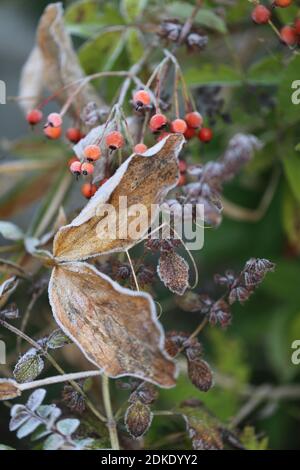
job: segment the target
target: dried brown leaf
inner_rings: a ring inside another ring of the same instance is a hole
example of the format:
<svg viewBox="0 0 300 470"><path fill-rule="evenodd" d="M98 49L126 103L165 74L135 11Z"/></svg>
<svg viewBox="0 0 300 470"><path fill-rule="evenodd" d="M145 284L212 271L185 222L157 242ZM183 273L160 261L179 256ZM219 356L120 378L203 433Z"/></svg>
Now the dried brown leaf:
<svg viewBox="0 0 300 470"><path fill-rule="evenodd" d="M172 251L170 252L165 252L161 253L157 270L159 276L161 280L169 290L178 295L183 295L186 290L189 286L189 267L187 262L179 255L176 252Z"/></svg>
<svg viewBox="0 0 300 470"><path fill-rule="evenodd" d="M174 385L175 366L173 362L164 351L164 335L160 324L157 319L154 303L150 295L140 292L135 292L122 287L87 263L78 262L58 265L53 269L49 287L49 298L55 319L63 331L77 344L89 361L93 363L111 377L130 375L149 381L164 387L170 387Z"/></svg>
<svg viewBox="0 0 300 470"><path fill-rule="evenodd" d="M151 205L161 203L168 191L176 185L178 177L178 170L177 157L184 143L183 135L171 134L146 152L142 156L134 154L125 161L116 172L97 192L80 214L75 218L71 224L61 228L55 237L53 250L55 258L60 262L65 261L75 261L82 260L102 254L112 252L123 251L136 244L138 240L129 237L121 238L120 236L114 237L104 229L100 230L100 222L102 227L108 226L112 223L114 215L110 211L105 213L105 208L108 204L115 209L117 226L124 226L124 221L128 220L128 224L136 220L136 216L129 213L130 208L136 204L143 204L147 209L149 215L147 227L140 234L140 239L144 236L156 215L151 213ZM122 197L127 197L127 205L124 209L120 203Z"/></svg>
<svg viewBox="0 0 300 470"><path fill-rule="evenodd" d="M79 83L73 85L63 89L67 85L81 79L85 76L73 47L71 39L64 25L62 3L54 3L47 6L40 20L37 31L37 36L36 45L30 55L22 70L20 85L20 97L22 97L21 104L25 112L33 108L39 100L40 95L43 87L45 87L53 93L60 91L56 98L59 102L64 103L69 96L78 88ZM77 116L77 110L82 108L90 102L94 100L99 106L103 103L90 84L86 84L76 95L75 103L72 107L73 114ZM25 99L23 98L37 96L35 100Z"/></svg>
<svg viewBox="0 0 300 470"><path fill-rule="evenodd" d="M21 395L21 391L18 385L14 380L8 379L0 379L0 401L3 400L7 400L15 398Z"/></svg>

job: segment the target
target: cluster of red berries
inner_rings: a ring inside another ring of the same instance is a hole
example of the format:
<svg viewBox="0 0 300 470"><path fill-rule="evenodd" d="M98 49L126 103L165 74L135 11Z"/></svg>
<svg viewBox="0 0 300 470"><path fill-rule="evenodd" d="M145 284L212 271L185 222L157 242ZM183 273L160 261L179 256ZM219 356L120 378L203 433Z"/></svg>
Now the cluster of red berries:
<svg viewBox="0 0 300 470"><path fill-rule="evenodd" d="M46 137L52 140L55 140L61 137L62 133L62 125L63 121L61 115L58 113L52 113L48 115L47 120L44 126L44 133ZM26 118L28 123L32 126L34 126L41 122L43 118L43 114L40 109L36 108L28 112ZM66 130L65 136L70 142L75 144L81 140L84 136L80 130L75 127L71 127Z"/></svg>
<svg viewBox="0 0 300 470"><path fill-rule="evenodd" d="M287 25L282 27L280 31L280 37L283 43L287 45L292 46L300 45L300 18L296 18L293 25ZM257 4L252 12L252 18L255 23L260 24L264 24L268 23L271 19L272 14L271 9L261 4ZM272 5L272 7L276 7L285 8L290 6L293 2L293 0L275 0Z"/></svg>
<svg viewBox="0 0 300 470"><path fill-rule="evenodd" d="M69 162L69 166L70 170L77 178L81 175L86 176L91 176L94 172L94 163L102 156L100 145L92 144L85 147L83 153L86 161L82 162L75 157L72 158ZM105 136L105 141L107 148L111 151L118 149L124 146L125 141L121 133L117 131L113 131ZM98 188L97 186L91 183L85 183L81 189L83 195L87 198L89 198L93 196ZM106 180L106 179L101 181L101 186Z"/></svg>
<svg viewBox="0 0 300 470"><path fill-rule="evenodd" d="M163 114L158 112L151 117L149 124L150 131L156 134L157 133L161 133L158 138L158 141L169 134L165 130L168 124L170 132L183 134L187 140L188 140L197 135L200 141L207 143L212 139L213 135L212 130L209 128L202 127L203 123L203 119L200 113L194 111L186 114L185 118L183 119L178 118L168 123L168 118ZM151 105L151 98L149 93L145 90L139 90L133 94L133 103L136 110L149 109ZM143 153L147 149L143 147L134 149L136 153ZM138 146L143 145L144 147L144 144L138 144ZM197 132L200 127L200 130Z"/></svg>

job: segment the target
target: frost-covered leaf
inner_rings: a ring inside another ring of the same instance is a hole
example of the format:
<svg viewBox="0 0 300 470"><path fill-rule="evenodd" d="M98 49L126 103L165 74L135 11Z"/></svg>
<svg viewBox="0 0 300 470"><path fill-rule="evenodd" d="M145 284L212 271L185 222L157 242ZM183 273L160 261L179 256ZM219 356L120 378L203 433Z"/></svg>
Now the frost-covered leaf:
<svg viewBox="0 0 300 470"><path fill-rule="evenodd" d="M64 443L64 437L59 434L51 434L45 441L43 445L43 449L46 450L58 450Z"/></svg>
<svg viewBox="0 0 300 470"><path fill-rule="evenodd" d="M56 423L57 429L60 433L66 436L69 436L76 431L80 424L80 421L77 419L64 419L62 420L61 420Z"/></svg>
<svg viewBox="0 0 300 470"><path fill-rule="evenodd" d="M174 251L162 253L160 257L158 266L157 271L160 278L167 288L178 295L183 295L186 290L189 286L189 267L187 262L179 255Z"/></svg>
<svg viewBox="0 0 300 470"><path fill-rule="evenodd" d="M17 363L14 369L13 373L15 378L19 383L23 383L33 381L42 371L44 367L44 362L38 353L31 350L22 356Z"/></svg>
<svg viewBox="0 0 300 470"><path fill-rule="evenodd" d="M17 432L17 436L20 440L21 439L27 436L37 429L37 428L41 423L40 419L33 417L31 417L28 421L19 428Z"/></svg>
<svg viewBox="0 0 300 470"><path fill-rule="evenodd" d="M48 418L56 407L56 405L40 405L37 410L37 414L41 417L44 418Z"/></svg>
<svg viewBox="0 0 300 470"><path fill-rule="evenodd" d="M128 407L125 417L125 422L127 430L132 437L136 438L142 437L149 428L151 424L153 416L150 409L148 405L145 404L138 400Z"/></svg>
<svg viewBox="0 0 300 470"><path fill-rule="evenodd" d="M24 411L21 411L14 416L12 416L9 425L9 429L10 431L14 431L16 430L26 422L28 421L30 417L27 411L26 410L22 410Z"/></svg>
<svg viewBox="0 0 300 470"><path fill-rule="evenodd" d="M7 239L16 241L21 240L23 239L24 235L23 231L16 225L13 223L6 221L0 221L0 233L3 237Z"/></svg>
<svg viewBox="0 0 300 470"><path fill-rule="evenodd" d="M42 403L44 399L46 394L46 390L44 389L37 389L31 394L26 404L27 408L28 408L32 411L35 411Z"/></svg>
<svg viewBox="0 0 300 470"><path fill-rule="evenodd" d="M40 20L37 31L37 43L22 70L20 85L20 95L23 98L21 102L24 112L32 109L39 99L42 87L47 87L52 93L62 90L56 97L63 104L68 97L78 89L78 82L71 86L65 87L69 84L83 78L84 73L80 65L69 35L66 30L63 17L63 8L61 3L52 3L47 6ZM90 84L85 84L76 95L75 104L70 108L77 117L76 110L81 109L87 104L92 101L97 102L100 106L102 102ZM37 100L23 100L28 96L37 96Z"/></svg>
<svg viewBox="0 0 300 470"><path fill-rule="evenodd" d="M0 401L3 400L7 400L15 398L21 395L21 391L18 385L14 380L8 379L0 379Z"/></svg>
<svg viewBox="0 0 300 470"><path fill-rule="evenodd" d="M58 407L54 406L53 406L51 411L48 417L47 427L49 430L53 426L56 421L60 416L62 412L61 411Z"/></svg>
<svg viewBox="0 0 300 470"><path fill-rule="evenodd" d="M105 253L124 251L138 242L137 238L142 238L158 213L151 210L151 205L160 204L168 191L176 185L178 177L178 170L177 157L184 143L183 135L172 134L145 152L142 156L134 154L125 161L105 184L101 186L80 214L75 218L71 224L61 228L55 237L53 251L55 257L59 262L66 261L75 261L82 260ZM131 235L129 229L126 236L120 233L111 233L110 227L118 227L122 230L137 223L136 204L143 205L146 215L140 223L141 227L139 237ZM122 204L122 197L127 199L127 204ZM108 203L111 208L108 212Z"/></svg>
<svg viewBox="0 0 300 470"><path fill-rule="evenodd" d="M47 340L47 347L50 349L57 349L62 347L71 342L69 338L65 335L63 331L59 329L56 330L50 334Z"/></svg>
<svg viewBox="0 0 300 470"><path fill-rule="evenodd" d="M49 298L55 319L64 332L78 345L87 358L99 368L103 370L111 377L117 377L125 375L133 375L165 387L174 385L175 365L167 356L164 350L164 337L161 326L157 319L154 302L149 294L133 291L122 287L87 263L63 263L53 268L49 288Z"/></svg>

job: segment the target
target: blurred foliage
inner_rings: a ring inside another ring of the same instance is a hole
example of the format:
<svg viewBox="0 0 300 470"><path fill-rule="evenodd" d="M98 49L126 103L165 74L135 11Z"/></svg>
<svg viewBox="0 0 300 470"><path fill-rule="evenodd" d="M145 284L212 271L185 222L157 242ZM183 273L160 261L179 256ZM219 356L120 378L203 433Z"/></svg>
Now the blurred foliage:
<svg viewBox="0 0 300 470"><path fill-rule="evenodd" d="M280 173L270 205L257 221L236 220L227 212L219 228L205 231L204 249L195 255L200 273L199 291L211 293L215 290L212 280L214 273L230 268L238 270L249 257L267 257L277 264L276 272L269 275L254 296L243 306L235 306L233 324L226 332L208 327L200 337L213 369L235 381L235 387L227 389L218 384L206 394L198 391L188 380L184 372L180 373L177 388L161 391L157 409L175 409L181 401L197 397L223 422L229 424L243 403L241 391L246 384L296 384L300 376L300 368L291 363L291 342L300 338L300 263L300 154L298 150L300 117L299 107L291 102L291 83L300 77L300 56L298 51L283 46L269 26L256 26L251 21L251 4L246 1L234 1L220 9L221 1L205 1L205 8L198 13L196 20L209 34L208 47L198 55L187 54L183 46L177 52L179 61L200 112L202 87L220 86L225 111L230 115L230 123L218 116L214 125L215 140L206 147L197 141L190 145L191 153L188 160L198 163L216 158L221 155L229 138L237 131L253 133L266 144L241 175L225 188L225 198L243 207L255 210L271 182L273 171ZM142 56L145 40L149 40L154 25L164 18L175 17L182 21L188 18L193 8L194 1L181 2L146 0L81 1L67 2L66 19L68 29L74 36L82 66L88 74L105 70L126 70ZM11 144L9 151L20 164L19 172L0 170L0 177L7 179L0 194L0 217L7 218L33 207L36 213L29 232L35 234L41 215L53 201L52 197L59 191L66 172L64 165L72 151L56 144L47 145L34 136L21 139ZM299 402L276 402L272 413L253 414L247 420L248 425L238 437L247 449L284 448L299 448ZM185 425L179 416L156 416L145 440L150 449L158 445L164 448L186 448L191 445L184 433ZM174 303L171 294L159 287L159 302L167 307L161 320L167 328L191 331L200 321L198 314L182 312ZM39 302L41 310L31 326L31 334L38 335L49 322L50 312L45 295ZM108 103L115 97L122 79L112 78L94 83ZM292 22L299 11L299 2L295 2L295 7L275 11L275 26ZM77 209L84 204L77 191L67 189L69 207ZM22 310L30 300L27 292L20 291L13 297ZM2 419L1 424L1 441L15 446L15 440L9 435ZM113 386L115 406L121 405L127 395ZM27 171L28 160L42 162L48 169L37 167L32 171ZM161 60L161 51L157 49L154 62ZM59 389L53 386L49 393L49 397ZM14 343L9 339L9 346L13 351ZM2 330L0 338L6 337Z"/></svg>

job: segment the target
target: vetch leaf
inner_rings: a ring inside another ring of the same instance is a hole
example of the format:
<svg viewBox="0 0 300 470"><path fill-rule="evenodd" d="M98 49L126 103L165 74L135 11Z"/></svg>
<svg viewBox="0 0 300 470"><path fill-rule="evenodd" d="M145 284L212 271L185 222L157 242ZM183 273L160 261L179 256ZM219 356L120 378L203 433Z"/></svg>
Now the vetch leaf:
<svg viewBox="0 0 300 470"><path fill-rule="evenodd" d="M65 442L63 436L62 436L59 434L51 434L45 441L43 445L43 449L46 450L58 450L64 443Z"/></svg>
<svg viewBox="0 0 300 470"><path fill-rule="evenodd" d="M174 251L170 252L163 252L160 256L159 262L157 270L159 276L161 280L170 291L179 295L183 295L186 290L189 286L189 267L187 262L179 255Z"/></svg>
<svg viewBox="0 0 300 470"><path fill-rule="evenodd" d="M26 410L22 410L24 411L21 411L14 416L12 416L9 425L9 429L10 431L14 431L16 430L26 422L29 420L30 416Z"/></svg>
<svg viewBox="0 0 300 470"><path fill-rule="evenodd" d="M44 389L37 389L31 394L26 404L27 408L28 408L32 411L35 411L42 403L44 399L46 394L46 390Z"/></svg>
<svg viewBox="0 0 300 470"><path fill-rule="evenodd" d="M79 215L68 225L59 230L54 240L53 253L58 262L83 260L106 253L123 251L136 244L138 240L129 233L125 237L107 232L107 228L113 225L124 229L124 223L128 226L136 221L136 212L132 214L132 210L138 204L147 210L147 218L139 234L141 238L146 234L151 223L155 219L157 212L151 210L153 204L160 204L168 191L176 185L178 177L178 170L177 157L184 143L183 135L171 134L142 155L133 154L122 164L111 178L103 185L99 189ZM122 203L125 197L126 202L125 207ZM110 210L106 211L109 203Z"/></svg>
<svg viewBox="0 0 300 470"><path fill-rule="evenodd" d="M17 433L17 437L20 439L21 439L27 436L37 429L37 428L41 423L40 419L33 417L32 417L24 424L18 429Z"/></svg>
<svg viewBox="0 0 300 470"><path fill-rule="evenodd" d="M61 420L56 423L57 429L60 433L66 436L70 436L72 434L76 431L80 424L80 421L77 419L65 419Z"/></svg>
<svg viewBox="0 0 300 470"><path fill-rule="evenodd" d="M160 324L157 319L154 302L149 294L130 290L119 285L87 263L74 262L61 264L53 268L52 274L49 286L49 299L55 319L60 327L78 346L89 360L111 377L120 377L126 375L132 375L149 381L164 387L170 387L174 384L175 366L164 351L164 335Z"/></svg>

